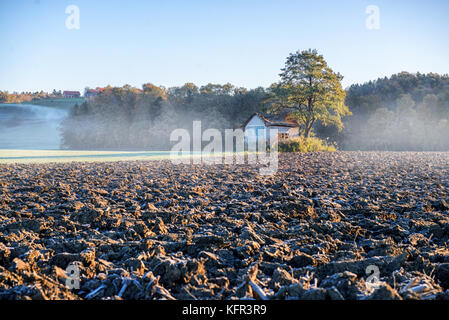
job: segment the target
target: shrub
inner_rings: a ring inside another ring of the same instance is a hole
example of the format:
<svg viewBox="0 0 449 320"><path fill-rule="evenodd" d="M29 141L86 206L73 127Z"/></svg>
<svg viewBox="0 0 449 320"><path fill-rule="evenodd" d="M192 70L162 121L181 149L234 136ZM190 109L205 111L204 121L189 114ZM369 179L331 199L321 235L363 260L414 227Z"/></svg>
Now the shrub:
<svg viewBox="0 0 449 320"><path fill-rule="evenodd" d="M336 151L335 145L328 144L324 141L320 139L315 137L311 137L307 138L301 136L301 137L291 139L284 141L279 142L279 149L278 147L279 152L332 152Z"/></svg>

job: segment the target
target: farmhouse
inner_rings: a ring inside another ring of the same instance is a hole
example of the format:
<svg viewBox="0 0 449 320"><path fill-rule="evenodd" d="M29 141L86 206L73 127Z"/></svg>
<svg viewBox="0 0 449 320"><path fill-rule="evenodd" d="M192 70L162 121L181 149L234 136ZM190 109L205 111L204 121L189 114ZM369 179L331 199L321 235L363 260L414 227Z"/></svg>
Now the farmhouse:
<svg viewBox="0 0 449 320"><path fill-rule="evenodd" d="M278 129L278 140L280 141L287 140L292 138L299 137L299 130L300 126L296 120L290 118L286 115L264 115L260 113L254 113L245 123L243 127L245 134L245 139L247 142L256 141L262 136L265 129L266 136L269 137L271 129Z"/></svg>
<svg viewBox="0 0 449 320"><path fill-rule="evenodd" d="M102 88L98 88L96 89L86 89L84 93L84 97L87 99L92 99L100 93L103 89Z"/></svg>
<svg viewBox="0 0 449 320"><path fill-rule="evenodd" d="M80 92L78 91L64 91L63 93L63 97L66 98L79 98L80 96Z"/></svg>

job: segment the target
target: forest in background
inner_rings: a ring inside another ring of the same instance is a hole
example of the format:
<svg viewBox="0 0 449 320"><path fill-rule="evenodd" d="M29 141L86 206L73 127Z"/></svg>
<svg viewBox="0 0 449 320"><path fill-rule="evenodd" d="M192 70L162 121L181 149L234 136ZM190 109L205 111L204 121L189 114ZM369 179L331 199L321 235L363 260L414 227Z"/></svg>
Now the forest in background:
<svg viewBox="0 0 449 320"><path fill-rule="evenodd" d="M265 112L267 99L270 95L270 88L259 88L251 90L235 87L230 84L220 85L214 84L198 87L191 83L167 89L150 84L143 85L143 92L130 86L115 88L108 87L93 100L75 107L61 127L64 146L70 148L134 148L153 149L168 148L171 144L169 140L170 132L176 128L190 129L193 120L202 120L203 129L212 128L222 129L240 127L253 112ZM335 143L340 150L414 150L418 151L449 150L449 77L432 73L428 74L414 74L403 72L387 78L383 78L360 85L353 85L346 90L346 103L353 115L343 118L344 127L340 133L335 126L324 127L319 121L314 125L313 134L321 139Z"/></svg>
<svg viewBox="0 0 449 320"><path fill-rule="evenodd" d="M190 82L180 87L166 88L144 83L142 90L126 85L122 87L107 87L96 97L72 108L67 118L60 126L64 148L79 149L160 149L170 147L169 135L174 128L191 128L193 120L202 120L203 130L210 128L224 129L240 127L252 113L266 111L268 99L271 93L271 88L258 88L249 90L231 85L210 84L198 87ZM353 114L342 118L344 126L340 132L335 126L324 127L319 121L313 126L312 135L333 143L341 150L376 150L449 151L449 75L411 73L403 72L394 75L347 88L345 103ZM7 95L3 93L1 97L9 96L9 100L30 95L16 93ZM56 91L51 94L36 93L43 102L46 97L59 96Z"/></svg>
<svg viewBox="0 0 449 320"><path fill-rule="evenodd" d="M353 85L348 89L345 102L351 111L353 116L344 118L344 130L340 133L321 130L321 133L329 136L336 140L341 149L352 150L433 151L449 151L449 76L432 73L427 74L403 72L393 75L389 78L383 78L360 85Z"/></svg>
<svg viewBox="0 0 449 320"><path fill-rule="evenodd" d="M61 125L63 147L77 149L81 148L96 149L166 149L171 147L170 134L174 129L184 128L190 131L194 120L201 120L202 130L209 128L215 128L221 130L240 127L247 118L253 113L261 110L261 104L267 94L265 88L258 88L251 90L235 87L230 84L220 85L214 84L198 87L190 82L184 85L167 89L150 84L144 84L141 91L128 85L121 87L107 87L95 98L71 109L69 116Z"/></svg>

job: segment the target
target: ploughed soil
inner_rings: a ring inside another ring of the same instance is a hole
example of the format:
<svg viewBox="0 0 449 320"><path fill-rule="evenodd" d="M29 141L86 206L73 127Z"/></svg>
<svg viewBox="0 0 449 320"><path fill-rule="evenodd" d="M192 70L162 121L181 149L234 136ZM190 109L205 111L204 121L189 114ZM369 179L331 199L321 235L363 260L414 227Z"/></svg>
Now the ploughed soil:
<svg viewBox="0 0 449 320"><path fill-rule="evenodd" d="M259 175L259 167L251 165L177 165L167 161L91 163L28 164L0 165L0 299L348 299L449 299L449 153L336 152L332 153L280 154L278 172L270 176Z"/></svg>

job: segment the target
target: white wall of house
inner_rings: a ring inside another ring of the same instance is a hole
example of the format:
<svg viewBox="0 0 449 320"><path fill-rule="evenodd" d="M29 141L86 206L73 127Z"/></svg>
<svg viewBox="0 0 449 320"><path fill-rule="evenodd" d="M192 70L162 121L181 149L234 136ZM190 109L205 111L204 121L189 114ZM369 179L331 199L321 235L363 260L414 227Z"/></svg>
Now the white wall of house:
<svg viewBox="0 0 449 320"><path fill-rule="evenodd" d="M251 119L246 125L244 129L245 133L245 138L248 142L257 140L257 134L258 130L268 129L267 128L264 122L258 115L254 115Z"/></svg>
<svg viewBox="0 0 449 320"><path fill-rule="evenodd" d="M292 128L281 126L271 126L268 128L273 129L279 130L278 131L278 133L289 133L289 129L290 129Z"/></svg>

